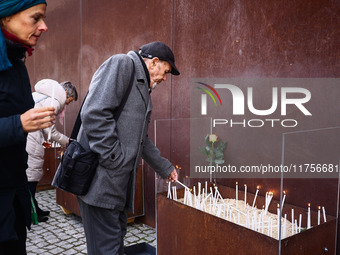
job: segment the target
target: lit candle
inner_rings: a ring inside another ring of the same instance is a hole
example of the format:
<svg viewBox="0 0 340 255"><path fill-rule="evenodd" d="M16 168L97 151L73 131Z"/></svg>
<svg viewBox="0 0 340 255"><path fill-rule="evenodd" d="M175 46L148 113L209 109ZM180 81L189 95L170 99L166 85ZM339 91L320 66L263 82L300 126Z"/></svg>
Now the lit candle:
<svg viewBox="0 0 340 255"><path fill-rule="evenodd" d="M311 219L310 216L311 218L310 211L310 203L308 203L308 209L307 224L307 229L311 228Z"/></svg>
<svg viewBox="0 0 340 255"><path fill-rule="evenodd" d="M236 208L238 208L238 182L236 182Z"/></svg>
<svg viewBox="0 0 340 255"><path fill-rule="evenodd" d="M324 222L326 222L326 215L324 206L322 206L323 214Z"/></svg>
<svg viewBox="0 0 340 255"><path fill-rule="evenodd" d="M286 193L284 190L283 193L284 195L283 196L281 208L283 209L284 201L285 201Z"/></svg>
<svg viewBox="0 0 340 255"><path fill-rule="evenodd" d="M247 194L247 186L248 185L244 184L245 189L244 198L244 205L246 209Z"/></svg>
<svg viewBox="0 0 340 255"><path fill-rule="evenodd" d="M188 205L191 206L192 206L192 195L191 190L192 189L188 190Z"/></svg>
<svg viewBox="0 0 340 255"><path fill-rule="evenodd" d="M205 192L206 192L205 196L207 196L207 189L208 191L207 186L207 181L205 181Z"/></svg>
<svg viewBox="0 0 340 255"><path fill-rule="evenodd" d="M318 225L320 225L320 209L321 209L319 205L318 207Z"/></svg>
<svg viewBox="0 0 340 255"><path fill-rule="evenodd" d="M252 207L254 208L256 200L259 190L260 186L257 186L257 188L253 202Z"/></svg>
<svg viewBox="0 0 340 255"><path fill-rule="evenodd" d="M273 193L271 191L270 193L269 191L268 196L265 209L265 213L266 215L270 204L273 197Z"/></svg>

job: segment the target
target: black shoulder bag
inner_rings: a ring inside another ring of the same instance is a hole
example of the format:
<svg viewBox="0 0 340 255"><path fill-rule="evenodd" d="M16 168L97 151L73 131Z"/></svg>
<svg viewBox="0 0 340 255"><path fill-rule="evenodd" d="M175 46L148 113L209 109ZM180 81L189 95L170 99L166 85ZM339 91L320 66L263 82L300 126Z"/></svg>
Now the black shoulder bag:
<svg viewBox="0 0 340 255"><path fill-rule="evenodd" d="M85 195L88 191L98 165L98 158L97 154L89 150L83 148L80 143L75 140L77 137L81 124L81 120L80 113L86 97L86 96L80 109L70 138L72 139L62 157L52 183L53 186L76 195ZM133 70L129 85L120 105L114 112L114 118L117 122L130 93L132 88L134 75L134 64L133 66Z"/></svg>

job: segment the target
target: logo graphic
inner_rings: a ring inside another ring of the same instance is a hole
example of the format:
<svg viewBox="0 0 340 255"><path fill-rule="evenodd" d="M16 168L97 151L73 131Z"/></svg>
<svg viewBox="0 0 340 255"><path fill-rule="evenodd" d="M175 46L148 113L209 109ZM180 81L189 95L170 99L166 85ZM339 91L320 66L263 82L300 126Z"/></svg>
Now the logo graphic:
<svg viewBox="0 0 340 255"><path fill-rule="evenodd" d="M202 115L206 115L207 113L207 96L206 94L202 94L201 97L202 106L201 109L201 113ZM217 97L222 107L222 102L220 97L216 90L211 86L207 84L201 82L197 82L197 83L202 85L208 88L212 91L214 92L214 93ZM217 103L214 96L213 95L209 90L199 87L197 87L197 88L202 90L208 94L212 99L215 105L216 107L217 105Z"/></svg>

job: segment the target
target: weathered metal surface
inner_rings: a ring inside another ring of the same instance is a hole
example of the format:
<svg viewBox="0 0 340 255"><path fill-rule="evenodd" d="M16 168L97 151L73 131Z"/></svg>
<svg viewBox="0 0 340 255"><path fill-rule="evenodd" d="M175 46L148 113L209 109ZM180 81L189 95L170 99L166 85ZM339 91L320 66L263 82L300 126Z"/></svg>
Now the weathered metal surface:
<svg viewBox="0 0 340 255"><path fill-rule="evenodd" d="M205 254L221 255L224 254L248 254L271 255L279 253L279 241L266 235L251 230L233 223L203 212L170 199L166 199L166 193L162 193L157 195L157 249L158 255ZM323 254L326 247L329 254L334 254L335 250L335 237L336 221L334 217L327 215L327 222L295 235L282 240L281 253L283 255L297 254L302 255ZM236 190L226 187L219 186L219 190L222 196L232 198ZM285 212L290 214L291 209L294 208L296 215L300 213L305 213L304 209L285 204ZM275 212L277 201L272 201L269 211ZM257 203L260 207L264 201L264 197L258 197ZM316 222L317 213L312 211L312 222ZM254 194L247 194L247 200L252 201ZM178 190L178 198L183 197L183 190ZM239 192L239 196L244 196L244 192Z"/></svg>

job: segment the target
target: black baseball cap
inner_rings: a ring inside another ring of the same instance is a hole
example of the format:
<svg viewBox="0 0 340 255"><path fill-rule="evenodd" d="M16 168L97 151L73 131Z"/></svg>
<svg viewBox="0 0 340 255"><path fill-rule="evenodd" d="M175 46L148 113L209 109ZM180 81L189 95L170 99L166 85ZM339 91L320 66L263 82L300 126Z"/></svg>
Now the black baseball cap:
<svg viewBox="0 0 340 255"><path fill-rule="evenodd" d="M178 70L175 65L175 60L174 55L170 48L165 44L159 41L155 41L144 45L140 47L140 55L143 57L151 59L155 57L157 57L161 60L163 61L167 61L171 66L172 67L171 74L175 75L179 75L180 74Z"/></svg>

